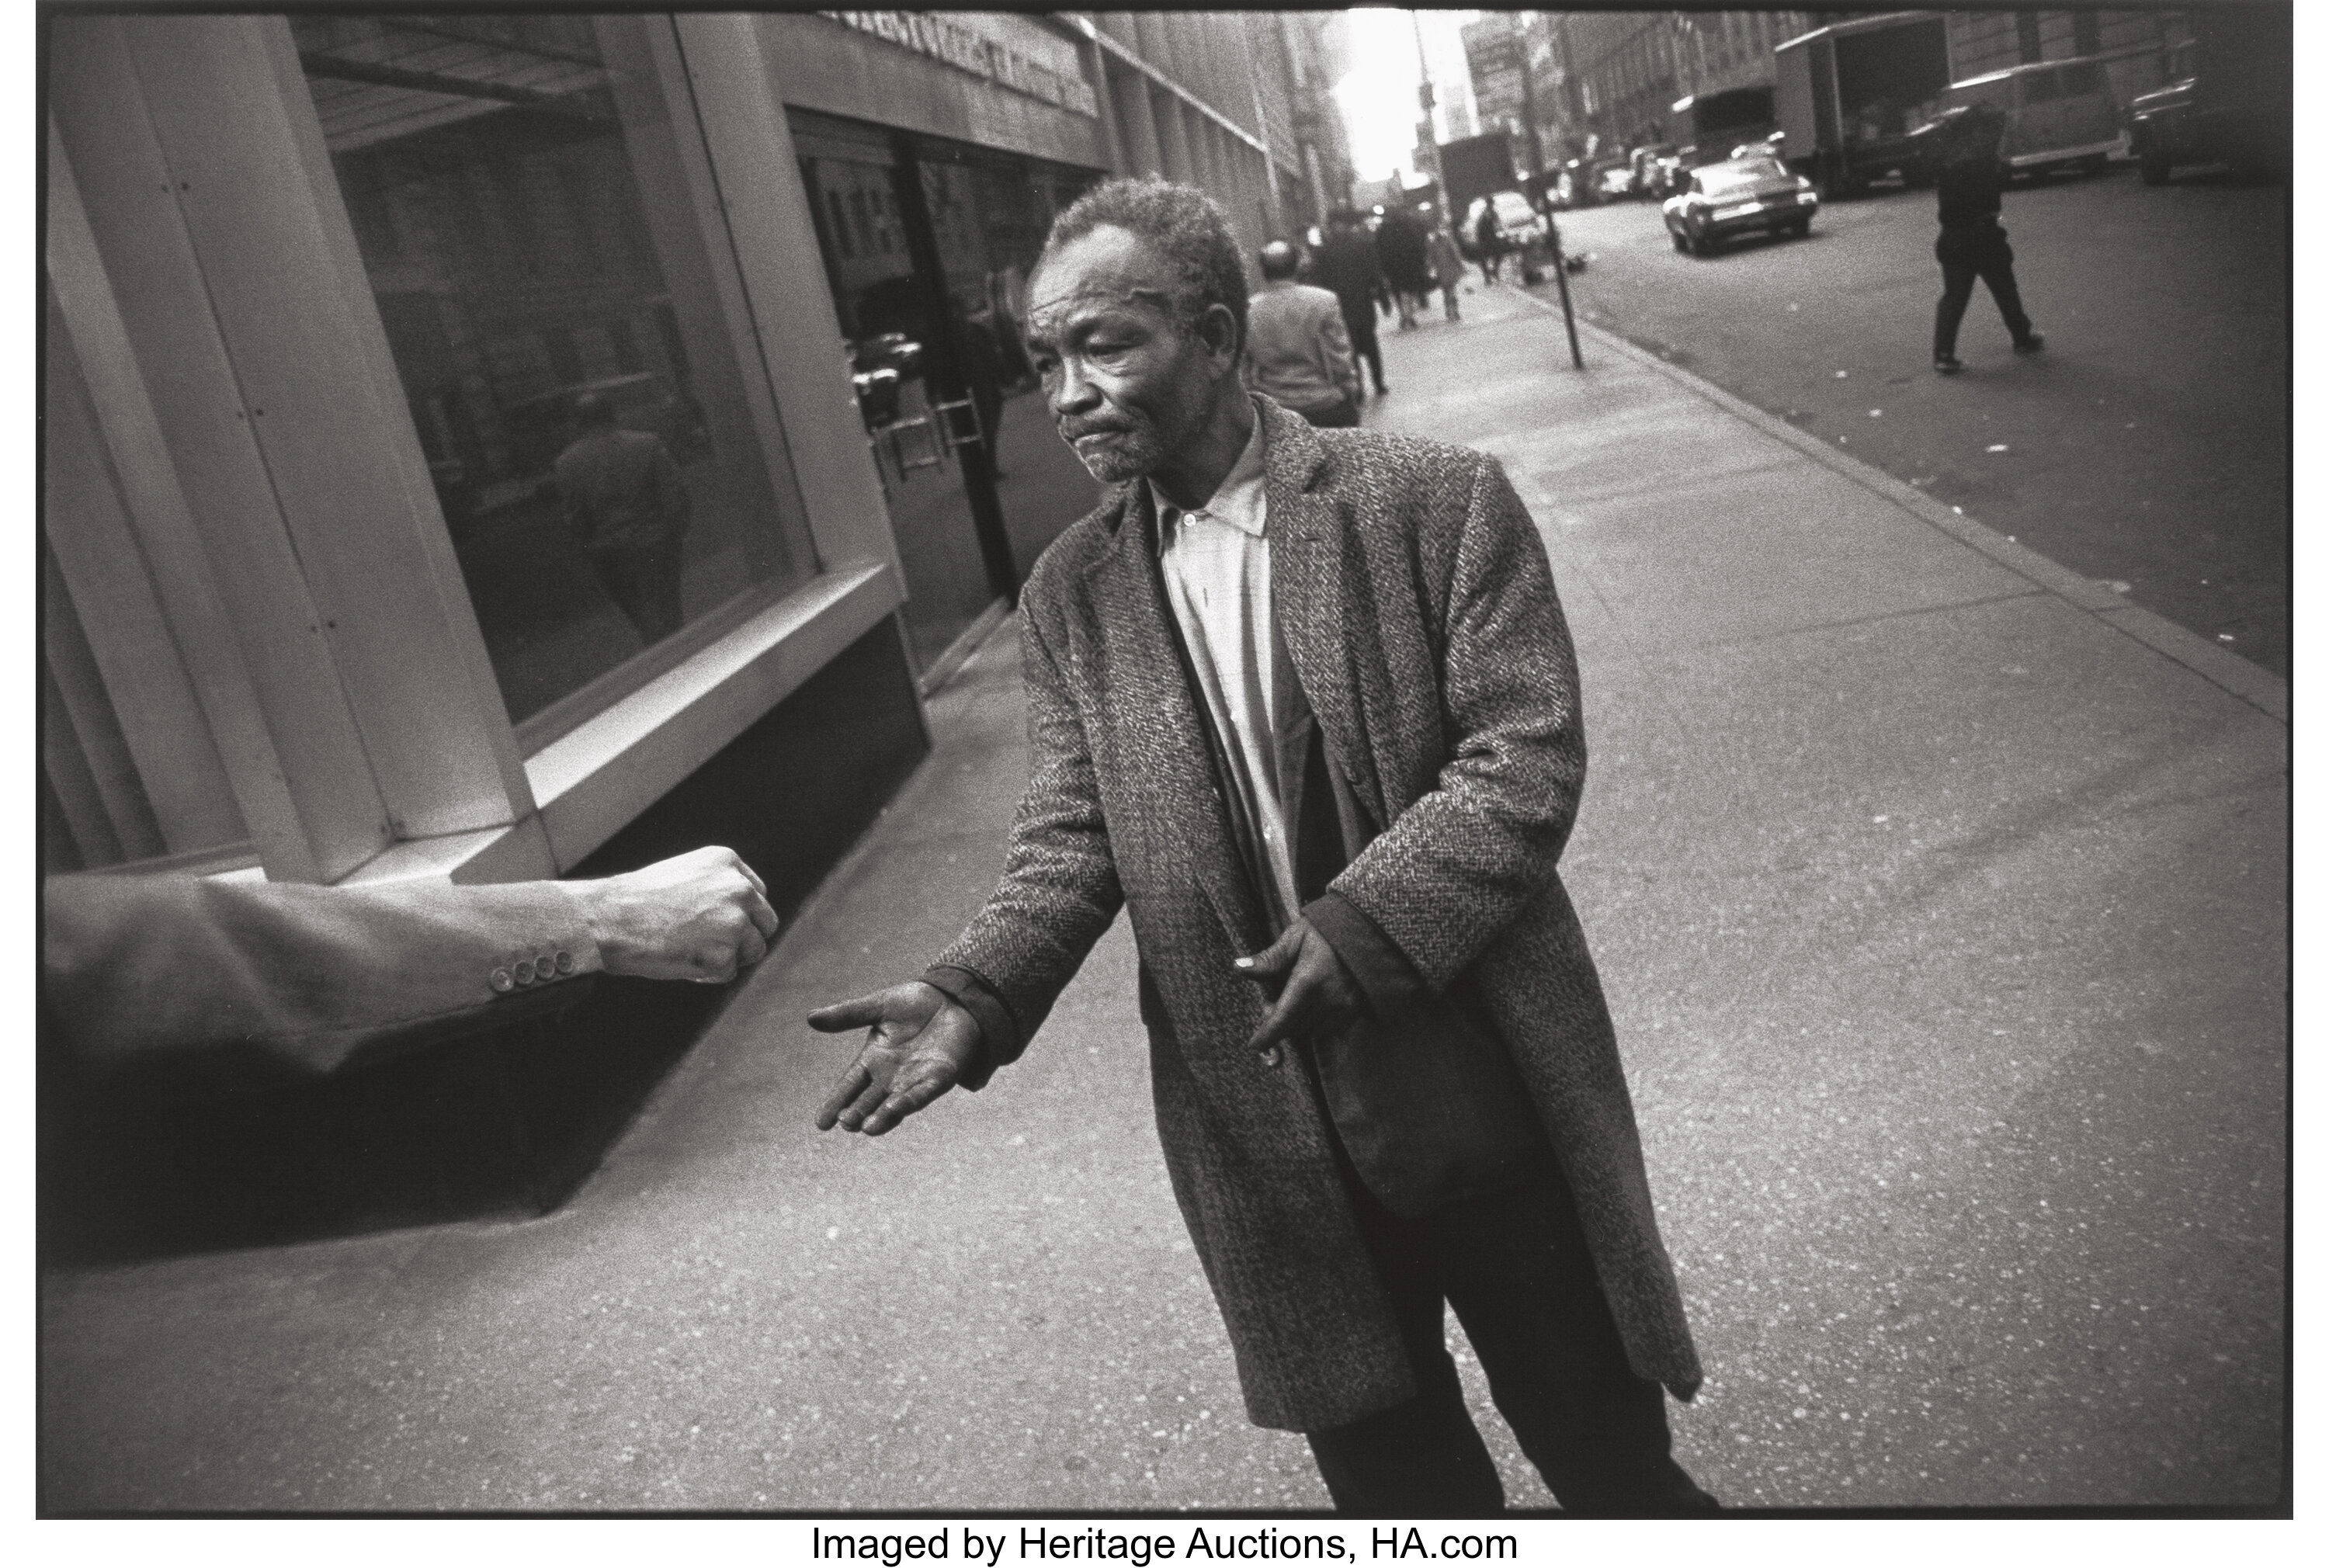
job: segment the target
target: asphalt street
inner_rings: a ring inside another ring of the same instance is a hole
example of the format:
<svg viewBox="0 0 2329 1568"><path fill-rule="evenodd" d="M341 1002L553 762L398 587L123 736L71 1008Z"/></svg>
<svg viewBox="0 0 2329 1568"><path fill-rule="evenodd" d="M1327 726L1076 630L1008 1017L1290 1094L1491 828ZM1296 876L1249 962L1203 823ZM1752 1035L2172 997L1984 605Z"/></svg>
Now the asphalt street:
<svg viewBox="0 0 2329 1568"><path fill-rule="evenodd" d="M2055 178L2010 188L2003 210L2025 304L2048 344L2042 355L2017 359L1986 291L1977 289L1958 343L1966 372L1945 379L1930 371L1930 329L1939 286L1933 193L1881 187L1864 198L1825 204L1808 239L1747 239L1706 259L1673 251L1655 202L1623 203L1560 214L1565 245L1593 258L1574 286L1585 315L2089 577L2120 585L2129 598L2285 677L2289 671L2289 230L2287 189L2194 170L2155 189L2121 164L2098 178Z"/></svg>

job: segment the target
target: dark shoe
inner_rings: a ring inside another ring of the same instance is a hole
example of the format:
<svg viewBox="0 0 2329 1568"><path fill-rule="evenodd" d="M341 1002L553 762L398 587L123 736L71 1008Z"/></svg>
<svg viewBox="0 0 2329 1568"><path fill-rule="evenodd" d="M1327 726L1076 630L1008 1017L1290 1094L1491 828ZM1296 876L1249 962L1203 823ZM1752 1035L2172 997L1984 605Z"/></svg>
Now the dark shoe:
<svg viewBox="0 0 2329 1568"><path fill-rule="evenodd" d="M2045 341L2043 335L2033 332L2026 337L2013 344L2013 352L2025 355L2034 353L2042 350Z"/></svg>
<svg viewBox="0 0 2329 1568"><path fill-rule="evenodd" d="M1963 362L1952 355L1937 355L1934 361L1934 368L1937 372L1945 375L1954 375L1963 371L1964 367Z"/></svg>

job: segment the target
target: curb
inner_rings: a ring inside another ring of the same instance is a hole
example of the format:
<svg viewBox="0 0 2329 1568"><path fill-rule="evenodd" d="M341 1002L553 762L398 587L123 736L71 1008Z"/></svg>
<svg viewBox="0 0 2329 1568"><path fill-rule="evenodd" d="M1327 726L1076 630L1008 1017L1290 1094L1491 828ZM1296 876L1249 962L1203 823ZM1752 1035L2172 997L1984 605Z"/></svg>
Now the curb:
<svg viewBox="0 0 2329 1568"><path fill-rule="evenodd" d="M1680 366L1674 365L1600 325L1579 318L1579 333L1615 354L1648 368L1951 537L2101 623L2194 673L2286 726L2290 722L2288 681L2184 628L1955 511L1913 487L1843 452ZM1523 289L1515 292L1542 312L1559 315L1559 306Z"/></svg>

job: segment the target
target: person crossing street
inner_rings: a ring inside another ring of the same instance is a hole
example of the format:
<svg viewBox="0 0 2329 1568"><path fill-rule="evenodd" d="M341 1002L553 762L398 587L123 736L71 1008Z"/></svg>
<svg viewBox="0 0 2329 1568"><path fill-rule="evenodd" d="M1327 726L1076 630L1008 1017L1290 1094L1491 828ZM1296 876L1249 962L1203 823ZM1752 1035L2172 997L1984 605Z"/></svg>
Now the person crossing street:
<svg viewBox="0 0 2329 1568"><path fill-rule="evenodd" d="M2011 334L2015 353L2039 352L2046 340L2033 329L2022 301L2013 270L2013 255L1998 218L2004 181L1998 151L2005 127L2003 115L1985 105L1975 105L1947 128L1948 149L1937 179L1941 230L1934 250L1943 270L1944 291L1936 309L1933 351L1935 371L1948 376L1965 369L1956 352L1958 331L1976 279L1987 286Z"/></svg>

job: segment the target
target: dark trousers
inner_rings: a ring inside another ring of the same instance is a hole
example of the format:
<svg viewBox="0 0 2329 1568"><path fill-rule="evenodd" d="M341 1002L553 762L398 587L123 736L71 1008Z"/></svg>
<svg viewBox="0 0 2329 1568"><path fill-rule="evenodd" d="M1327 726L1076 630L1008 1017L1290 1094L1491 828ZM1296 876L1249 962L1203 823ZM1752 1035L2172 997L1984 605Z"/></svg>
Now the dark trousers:
<svg viewBox="0 0 2329 1568"><path fill-rule="evenodd" d="M634 625L645 644L651 646L680 628L684 622L681 590L683 557L681 541L676 540L651 548L619 548L593 551L589 559L605 591Z"/></svg>
<svg viewBox="0 0 2329 1568"><path fill-rule="evenodd" d="M1934 333L1934 358L1954 358L1957 333L1976 280L1985 283L2015 343L2021 343L2029 337L2032 325L2023 306L2013 268L2013 251L2002 242L1965 259L1941 261L1945 289L1937 305Z"/></svg>
<svg viewBox="0 0 2329 1568"><path fill-rule="evenodd" d="M1381 353L1375 329L1375 311L1373 302L1370 299L1353 303L1345 299L1339 303L1353 355L1363 361L1372 376L1374 388L1379 394L1384 388Z"/></svg>
<svg viewBox="0 0 2329 1568"><path fill-rule="evenodd" d="M1570 1193L1548 1150L1545 1172L1521 1188L1449 1205L1419 1219L1401 1219L1375 1202L1344 1165L1364 1238L1391 1299L1421 1391L1413 1400L1345 1426L1306 1435L1337 1509L1360 1512L1463 1515L1499 1511L1505 1504L1501 1481L1467 1409L1444 1338L1444 1304L1452 1304L1486 1376L1495 1404L1565 1511L1578 1514L1659 1515L1711 1511L1716 1505L1673 1460L1662 1388L1632 1372L1589 1258Z"/></svg>

